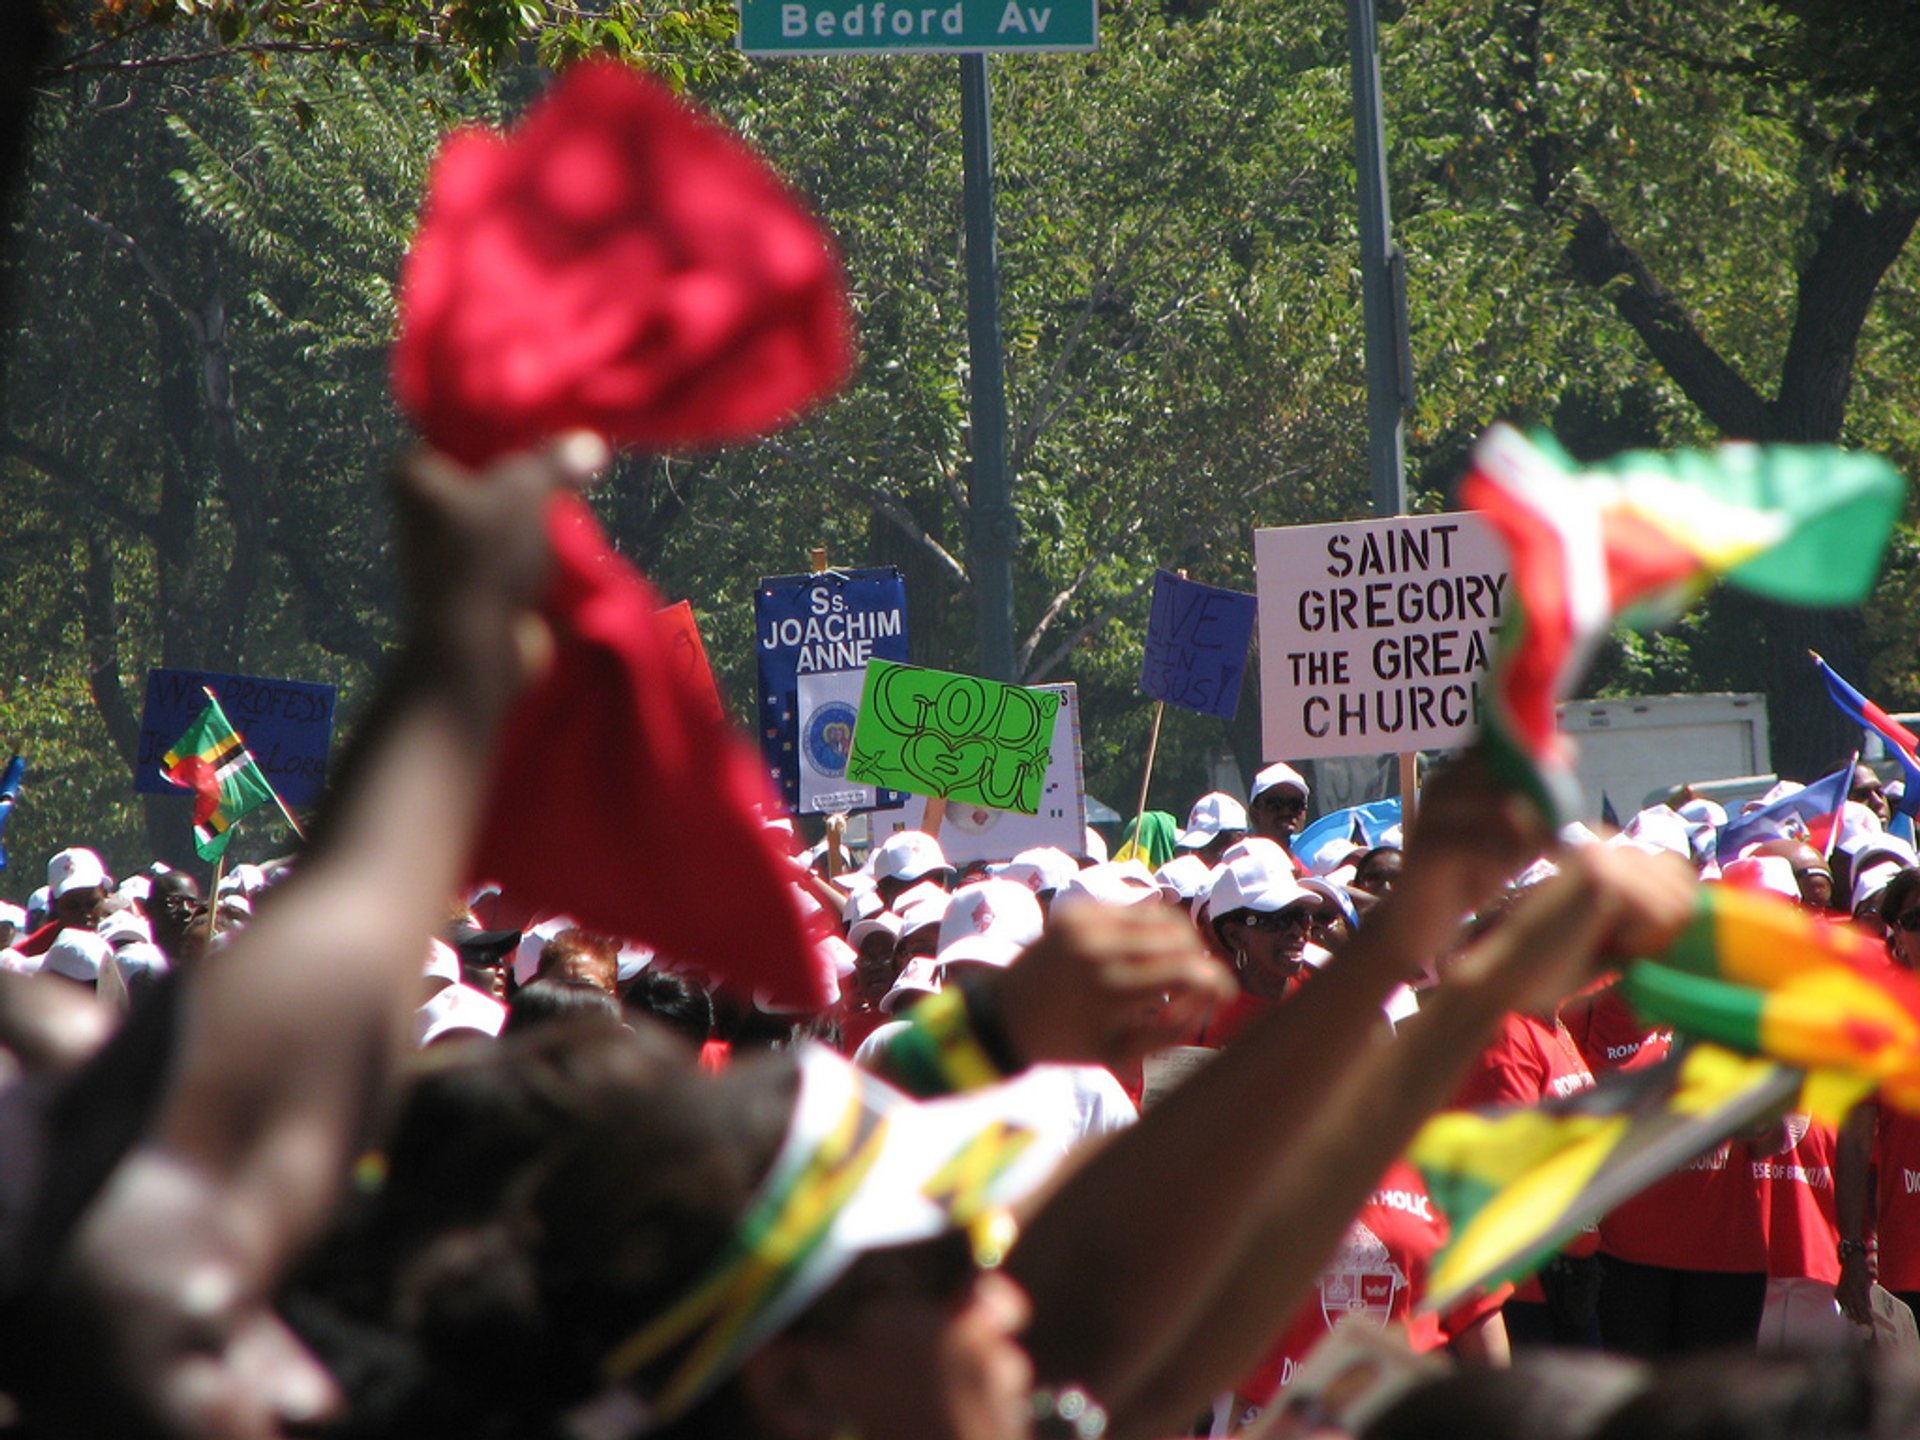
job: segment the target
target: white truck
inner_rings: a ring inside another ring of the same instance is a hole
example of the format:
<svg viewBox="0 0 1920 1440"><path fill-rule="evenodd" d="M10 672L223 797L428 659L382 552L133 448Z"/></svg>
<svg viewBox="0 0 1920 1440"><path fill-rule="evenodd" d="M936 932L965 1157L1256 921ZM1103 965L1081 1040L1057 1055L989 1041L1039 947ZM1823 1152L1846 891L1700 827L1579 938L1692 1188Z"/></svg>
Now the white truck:
<svg viewBox="0 0 1920 1440"><path fill-rule="evenodd" d="M1564 702L1557 708L1558 728L1574 740L1587 817L1598 818L1607 799L1623 822L1643 806L1666 798L1682 784L1731 808L1773 785L1765 695L1757 693L1710 693Z"/></svg>

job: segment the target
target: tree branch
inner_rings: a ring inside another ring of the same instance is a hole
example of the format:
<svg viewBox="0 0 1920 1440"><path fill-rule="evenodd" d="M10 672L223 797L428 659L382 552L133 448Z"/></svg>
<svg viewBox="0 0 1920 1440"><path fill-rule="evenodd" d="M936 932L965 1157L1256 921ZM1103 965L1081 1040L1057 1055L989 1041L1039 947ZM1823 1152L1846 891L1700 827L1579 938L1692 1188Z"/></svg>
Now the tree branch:
<svg viewBox="0 0 1920 1440"><path fill-rule="evenodd" d="M1576 279L1605 295L1653 356L1716 428L1729 437L1756 438L1767 428L1767 405L1759 393L1703 336L1682 303L1656 277L1598 206L1576 194L1565 140L1541 120L1539 109L1543 0L1535 0L1519 9L1518 36L1511 55L1516 89L1510 100L1531 171L1533 200L1550 215L1570 220L1573 228L1564 256Z"/></svg>
<svg viewBox="0 0 1920 1440"><path fill-rule="evenodd" d="M11 431L0 433L0 457L18 459L60 485L77 492L91 505L136 533L150 540L157 540L157 517L130 504L122 497L98 484L85 469L65 456Z"/></svg>
<svg viewBox="0 0 1920 1440"><path fill-rule="evenodd" d="M86 538L87 562L83 570L84 604L82 608L83 629L88 645L88 681L91 697L116 750L130 769L138 760L139 724L121 681L119 667L119 616L114 590L114 556L106 536L96 533Z"/></svg>
<svg viewBox="0 0 1920 1440"><path fill-rule="evenodd" d="M1920 207L1890 199L1871 209L1850 196L1838 195L1830 202L1828 220L1815 249L1799 277L1795 318L1783 364L1777 400L1769 408L1773 422L1763 439L1831 443L1839 439L1845 416L1860 333L1880 283L1903 250L1920 215Z"/></svg>

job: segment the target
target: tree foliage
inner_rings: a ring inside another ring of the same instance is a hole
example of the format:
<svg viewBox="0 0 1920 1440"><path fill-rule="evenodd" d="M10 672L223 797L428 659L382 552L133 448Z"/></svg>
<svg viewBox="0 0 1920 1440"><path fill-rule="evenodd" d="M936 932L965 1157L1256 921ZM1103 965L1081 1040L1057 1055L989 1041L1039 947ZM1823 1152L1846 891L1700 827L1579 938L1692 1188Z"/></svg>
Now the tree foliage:
<svg viewBox="0 0 1920 1440"><path fill-rule="evenodd" d="M753 687L750 592L756 576L798 570L816 542L839 564L899 563L907 574L915 658L966 669L971 659L966 342L957 87L950 59L740 62L723 8L412 1L345 3L56 5L33 179L10 258L17 271L0 445L16 539L0 556L12 624L0 642L0 739L20 739L36 767L11 841L23 857L87 837L126 863L185 840L178 813L137 814L124 785L145 668L180 663L364 685L392 632L379 475L406 435L385 394L394 279L436 139L449 122L507 118L539 87L544 65L610 47L693 88L772 157L839 236L860 317L864 361L848 394L781 436L724 454L629 458L597 500L617 542L674 597L691 597L724 685L744 715ZM1388 13L1383 42L1396 236L1407 253L1417 395L1407 430L1418 507L1443 506L1472 438L1495 417L1551 425L1578 454L1740 435L1840 440L1920 459L1905 388L1920 328L1905 235L1913 220L1913 22L1861 0L1624 4L1624 0L1478 0ZM1365 398L1343 17L1265 0L1132 0L1106 6L1097 54L997 60L993 93L1018 549L1016 608L1022 678L1079 683L1090 788L1125 809L1138 787L1149 709L1136 690L1148 582L1156 564L1250 589L1252 528L1365 513ZM1796 632L1720 603L1665 636L1619 643L1594 676L1599 689L1793 687ZM1866 618L1858 668L1892 705L1920 703L1910 646L1920 567L1907 535ZM1174 807L1208 784L1215 758L1259 759L1252 687L1234 724L1170 714L1153 802ZM1774 731L1787 755L1802 729L1776 690Z"/></svg>

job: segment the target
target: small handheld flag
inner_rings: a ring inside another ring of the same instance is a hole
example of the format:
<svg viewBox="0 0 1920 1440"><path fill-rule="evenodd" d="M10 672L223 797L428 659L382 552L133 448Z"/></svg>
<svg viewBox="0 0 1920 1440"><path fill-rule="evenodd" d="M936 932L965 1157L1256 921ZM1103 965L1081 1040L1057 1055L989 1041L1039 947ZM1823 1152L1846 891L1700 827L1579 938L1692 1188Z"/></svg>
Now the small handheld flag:
<svg viewBox="0 0 1920 1440"><path fill-rule="evenodd" d="M1616 618L1653 622L1677 615L1718 577L1785 604L1858 605L1873 584L1881 549L1904 503L1905 481L1886 460L1825 447L1726 445L1710 452L1629 453L1598 467L1581 468L1544 436L1533 442L1506 425L1495 425L1478 442L1461 497L1493 526L1508 548L1513 596L1488 680L1481 747L1494 769L1557 822L1575 814L1580 798L1569 743L1556 728L1555 703L1569 694Z"/></svg>
<svg viewBox="0 0 1920 1440"><path fill-rule="evenodd" d="M1900 764L1905 779L1904 792L1897 808L1900 813L1910 816L1920 813L1920 738L1860 692L1830 667L1818 653L1809 651L1832 702L1853 722L1879 735L1895 760Z"/></svg>
<svg viewBox="0 0 1920 1440"><path fill-rule="evenodd" d="M1425 1309L1445 1310L1475 1287L1531 1274L1584 1225L1752 1122L1787 1105L1801 1088L1800 1072L1697 1044L1648 1070L1614 1072L1592 1088L1536 1106L1441 1113L1417 1133L1408 1154L1450 1224L1450 1237L1429 1272Z"/></svg>
<svg viewBox="0 0 1920 1440"><path fill-rule="evenodd" d="M235 822L253 809L276 800L272 787L209 690L208 703L181 738L162 757L162 771L171 782L195 792L194 821L196 851L202 860L213 861L224 855Z"/></svg>
<svg viewBox="0 0 1920 1440"><path fill-rule="evenodd" d="M0 834L3 834L5 826L16 804L22 787L25 765L23 757L16 752L11 758L0 777ZM4 845L0 843L0 870L8 866L8 858Z"/></svg>
<svg viewBox="0 0 1920 1440"><path fill-rule="evenodd" d="M1849 924L1827 922L1778 895L1712 883L1696 892L1696 919L1658 956L1637 960L1625 969L1624 990L1637 1015L1746 1052L1806 1069L1831 1071L1881 1085L1883 1099L1903 1111L1920 1114L1920 978L1888 963L1878 941Z"/></svg>

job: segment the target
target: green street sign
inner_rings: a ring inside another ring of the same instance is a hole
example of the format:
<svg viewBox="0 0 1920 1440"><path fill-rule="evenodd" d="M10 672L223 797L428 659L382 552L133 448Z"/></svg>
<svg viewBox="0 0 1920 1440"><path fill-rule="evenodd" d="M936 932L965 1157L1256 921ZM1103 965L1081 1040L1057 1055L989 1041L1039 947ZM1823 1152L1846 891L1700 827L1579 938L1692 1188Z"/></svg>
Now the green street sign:
<svg viewBox="0 0 1920 1440"><path fill-rule="evenodd" d="M867 54L903 54L1091 50L1096 46L1097 0L936 0L932 4L907 0L740 0L740 49L751 55Z"/></svg>

